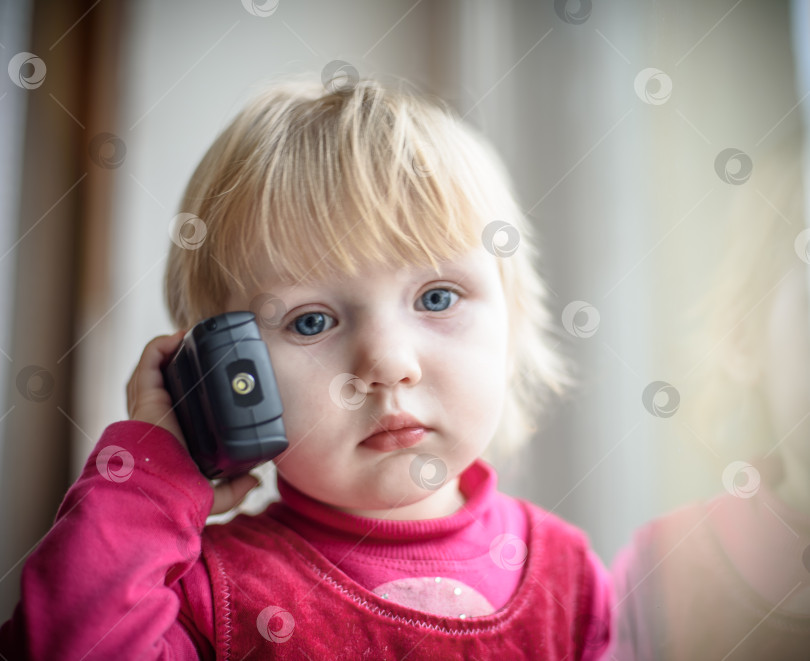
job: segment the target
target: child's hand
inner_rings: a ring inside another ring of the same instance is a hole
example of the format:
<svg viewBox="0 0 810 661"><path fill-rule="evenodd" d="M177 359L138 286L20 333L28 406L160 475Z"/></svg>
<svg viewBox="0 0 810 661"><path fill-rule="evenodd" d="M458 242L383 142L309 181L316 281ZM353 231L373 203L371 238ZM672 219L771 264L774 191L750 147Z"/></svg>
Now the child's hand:
<svg viewBox="0 0 810 661"><path fill-rule="evenodd" d="M182 330L172 335L156 337L147 344L131 378L127 385L127 406L129 417L134 420L138 420L162 427L172 434L187 448L185 440L173 409L173 405L169 392L165 389L161 367L171 356L179 346L184 334Z"/></svg>
<svg viewBox="0 0 810 661"><path fill-rule="evenodd" d="M173 409L173 404L169 392L165 389L161 367L173 354L180 344L185 332L181 330L170 336L160 336L152 340L146 345L140 360L127 385L127 410L130 418L159 426L168 431L187 449L186 443ZM258 484L258 480L249 473L227 481L221 482L214 487L214 498L211 514L219 514L227 511L239 504L248 492Z"/></svg>

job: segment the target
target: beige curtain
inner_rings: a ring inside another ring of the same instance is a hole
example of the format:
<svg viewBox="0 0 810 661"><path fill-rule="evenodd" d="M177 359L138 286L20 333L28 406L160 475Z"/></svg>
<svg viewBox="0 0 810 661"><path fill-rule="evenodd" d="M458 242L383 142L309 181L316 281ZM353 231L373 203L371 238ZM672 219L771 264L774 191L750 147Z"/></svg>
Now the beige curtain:
<svg viewBox="0 0 810 661"><path fill-rule="evenodd" d="M15 32L0 52L5 71L17 53L31 53L43 63L34 63L28 55L16 70L23 87L6 77L0 104L13 102L25 110L19 126L21 154L11 168L19 168L19 189L11 192L18 201L3 220L6 232L0 266L13 280L2 283L9 300L3 320L6 341L3 374L5 384L0 465L0 621L9 617L17 600L22 563L51 525L57 508L69 484L71 444L77 432L73 419L74 397L78 391L76 351L79 329L105 305L109 280L108 223L112 176L107 149L96 137L113 127L118 81L116 74L123 32L123 7L117 2L62 3L55 0L37 0L28 4L28 15L21 13L25 3L8 3L5 9L10 22L12 4L16 6ZM9 113L0 117L8 130Z"/></svg>

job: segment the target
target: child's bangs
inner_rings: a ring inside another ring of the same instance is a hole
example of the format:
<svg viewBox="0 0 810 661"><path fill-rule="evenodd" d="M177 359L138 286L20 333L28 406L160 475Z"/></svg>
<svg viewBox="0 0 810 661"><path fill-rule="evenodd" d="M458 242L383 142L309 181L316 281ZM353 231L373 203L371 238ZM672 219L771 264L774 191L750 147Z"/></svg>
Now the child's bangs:
<svg viewBox="0 0 810 661"><path fill-rule="evenodd" d="M348 92L325 93L321 85L297 81L272 87L249 104L211 147L192 178L184 199L183 210L202 218L207 236L197 250L175 248L167 273L167 297L177 323L186 324L222 309L231 294L262 290L272 279L295 283L354 275L366 266L382 265L399 268L417 265L432 267L481 245L484 224L500 218L517 220L514 202L496 157L445 108L408 90L386 88L373 81L364 81Z"/></svg>
<svg viewBox="0 0 810 661"><path fill-rule="evenodd" d="M465 174L475 169L459 155L458 138L459 128L443 114L416 103L406 95L393 99L376 86L361 87L350 94L336 94L314 99L288 110L283 133L277 130L269 149L257 151L250 169L262 173L260 202L254 210L259 226L250 273L245 274L253 284L269 270L277 278L294 282L354 274L366 264L385 264L397 267L417 264L434 266L478 244L483 218L472 202L477 196L476 186L465 179ZM243 273L245 262L232 264L232 268ZM457 144L450 148L448 138Z"/></svg>

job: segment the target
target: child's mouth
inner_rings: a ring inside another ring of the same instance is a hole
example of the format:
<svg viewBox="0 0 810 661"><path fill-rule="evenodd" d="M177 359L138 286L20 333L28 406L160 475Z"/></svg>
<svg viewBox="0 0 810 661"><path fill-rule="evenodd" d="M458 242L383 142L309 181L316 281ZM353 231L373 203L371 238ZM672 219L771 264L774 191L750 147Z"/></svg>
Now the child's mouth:
<svg viewBox="0 0 810 661"><path fill-rule="evenodd" d="M381 452L390 452L399 449L409 448L419 443L428 431L428 429L421 427L408 427L403 429L381 431L368 437L361 442L361 445Z"/></svg>

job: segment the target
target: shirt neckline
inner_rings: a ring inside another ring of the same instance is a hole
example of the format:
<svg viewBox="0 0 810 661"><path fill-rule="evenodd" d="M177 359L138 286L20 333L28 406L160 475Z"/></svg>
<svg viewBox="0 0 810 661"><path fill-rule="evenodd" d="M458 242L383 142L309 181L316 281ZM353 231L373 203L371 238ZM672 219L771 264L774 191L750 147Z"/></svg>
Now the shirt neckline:
<svg viewBox="0 0 810 661"><path fill-rule="evenodd" d="M454 534L476 522L484 512L496 490L497 480L494 469L481 460L477 460L460 475L459 489L465 500L464 506L452 514L434 519L414 520L396 520L362 517L344 512L312 498L295 488L279 475L277 479L279 493L282 503L297 513L317 523L351 535L356 535L370 541L407 541L415 539L425 540Z"/></svg>

